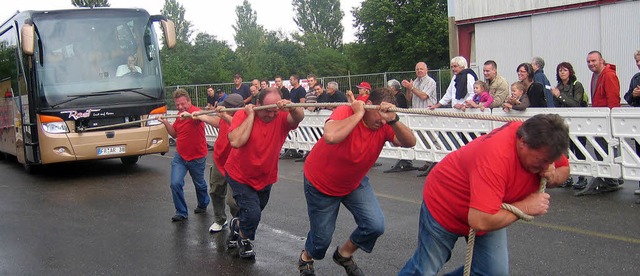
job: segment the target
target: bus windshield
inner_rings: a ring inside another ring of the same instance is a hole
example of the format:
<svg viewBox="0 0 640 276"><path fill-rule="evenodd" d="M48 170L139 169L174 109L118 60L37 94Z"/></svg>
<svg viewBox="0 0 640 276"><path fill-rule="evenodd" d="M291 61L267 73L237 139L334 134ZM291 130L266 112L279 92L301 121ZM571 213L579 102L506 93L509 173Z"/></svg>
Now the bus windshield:
<svg viewBox="0 0 640 276"><path fill-rule="evenodd" d="M112 10L108 12L78 13L47 12L33 15L33 22L36 27L36 37L38 42L34 56L36 67L37 102L40 108L65 108L99 104L102 105L145 102L164 99L159 61L157 41L153 26L147 12L132 10Z"/></svg>

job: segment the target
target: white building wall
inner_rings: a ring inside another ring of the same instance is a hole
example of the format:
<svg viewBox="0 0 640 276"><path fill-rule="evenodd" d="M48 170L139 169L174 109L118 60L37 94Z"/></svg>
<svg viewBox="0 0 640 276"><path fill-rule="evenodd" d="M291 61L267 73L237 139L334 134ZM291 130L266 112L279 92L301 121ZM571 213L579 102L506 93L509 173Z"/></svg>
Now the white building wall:
<svg viewBox="0 0 640 276"><path fill-rule="evenodd" d="M551 83L555 85L555 69L558 63L566 61L573 65L579 80L589 92L591 73L585 64L588 51L597 50L601 52L606 61L616 65L621 88L621 98L627 90L631 77L639 71L633 59L634 50L640 49L640 17L636 15L640 8L640 1L631 1L617 4L563 11L475 24L475 53L477 63L480 67L485 60L494 59L498 65L498 72L511 83L517 81L516 66L523 62L530 62L533 56L540 56L546 61L545 72Z"/></svg>
<svg viewBox="0 0 640 276"><path fill-rule="evenodd" d="M540 9L590 2L594 0L455 0L453 9L456 20L464 20L492 16L513 13Z"/></svg>

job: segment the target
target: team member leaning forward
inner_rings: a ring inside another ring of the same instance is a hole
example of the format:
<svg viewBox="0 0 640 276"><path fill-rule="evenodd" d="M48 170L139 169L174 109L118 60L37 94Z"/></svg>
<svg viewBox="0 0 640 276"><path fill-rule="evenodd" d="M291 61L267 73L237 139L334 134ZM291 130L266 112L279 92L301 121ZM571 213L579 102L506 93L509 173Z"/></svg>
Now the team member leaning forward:
<svg viewBox="0 0 640 276"><path fill-rule="evenodd" d="M416 140L410 129L402 123L394 112L387 112L388 108L395 107L395 98L388 88L372 90L365 104L381 105L379 110L364 110L364 101L356 100L349 106L341 106L335 109L324 126L324 134L308 155L304 167L304 188L307 205L310 227L304 249L299 257L299 268L301 275L314 275L313 259L323 259L332 239L341 203L353 214L357 226L348 240L336 248L333 254L333 260L345 268L348 275L363 275L361 271L352 259L353 253L358 249L371 253L377 239L384 231L384 219L382 211L366 175L377 159L385 142L390 141L396 146L411 147L415 145Z"/></svg>
<svg viewBox="0 0 640 276"><path fill-rule="evenodd" d="M210 233L215 233L221 231L227 223L225 205L225 201L229 206L232 217L237 216L238 208L233 197L232 199L231 189L227 189L227 183L225 179L225 175L224 166L231 150L231 146L227 136L229 127L233 116L235 112L224 112L224 108L238 108L244 106L243 97L238 94L229 94L221 104L216 107L217 116L212 116L200 115L201 111L193 113L193 117L209 124L214 127L218 128L218 135L213 148L213 159L214 163L210 169L210 176L209 180L211 201L214 212L214 221L209 230Z"/></svg>
<svg viewBox="0 0 640 276"><path fill-rule="evenodd" d="M234 247L234 239L239 249L240 258L255 258L252 241L261 218L261 213L268 201L272 185L277 181L278 169L278 158L283 144L289 132L297 127L304 118L303 108L286 108L285 105L292 102L288 100L282 100L279 92L276 88L270 87L258 93L257 106L276 104L277 108L253 111L253 105L247 105L244 110L237 111L232 120L228 136L232 148L224 168L227 174L226 179L232 189L234 198L239 208L238 217L231 220L230 227L230 239L227 247Z"/></svg>
<svg viewBox="0 0 640 276"><path fill-rule="evenodd" d="M471 275L509 275L506 227L518 220L514 214L500 208L503 202L513 205L528 215L537 216L548 213L550 194L538 192L541 176L548 180L547 187L554 187L563 183L569 176L568 160L563 154L569 147L568 127L558 114L538 114L524 122L513 122L508 124L474 140L465 146L449 154L435 166L426 179L423 192L423 203L420 211L417 249L398 275L436 275L451 255L452 250L458 238L467 236L471 227L477 231L471 269ZM462 275L463 267L459 267L452 275Z"/></svg>

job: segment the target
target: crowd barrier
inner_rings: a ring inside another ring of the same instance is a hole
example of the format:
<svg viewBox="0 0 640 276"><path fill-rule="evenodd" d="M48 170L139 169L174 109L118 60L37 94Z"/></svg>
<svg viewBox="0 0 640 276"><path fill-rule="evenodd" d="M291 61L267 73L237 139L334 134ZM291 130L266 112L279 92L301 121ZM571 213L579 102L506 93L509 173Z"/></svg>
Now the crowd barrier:
<svg viewBox="0 0 640 276"><path fill-rule="evenodd" d="M640 113L640 108L629 108L625 107L612 109L587 107L588 108L529 108L524 111L512 111L506 112L500 109L485 109L484 113L501 116L529 118L537 114L554 113L561 115L567 123L570 130L571 148L568 152L572 175L580 175L596 177L621 178L628 180L640 180ZM438 117L425 115L399 114L401 121L413 130L417 143L413 148L397 148L387 143L379 156L386 158L437 162L443 159L446 155L478 137L489 132L493 129L502 126L504 122L448 117ZM332 112L327 110L312 112L305 110L305 118L296 130L290 132L283 148L309 151L322 136L324 123ZM205 130L208 142L213 143L217 136L217 129L207 125ZM459 110L442 108L437 110L454 113L464 112ZM483 113L478 109L466 109L465 113ZM176 114L174 110L168 114Z"/></svg>

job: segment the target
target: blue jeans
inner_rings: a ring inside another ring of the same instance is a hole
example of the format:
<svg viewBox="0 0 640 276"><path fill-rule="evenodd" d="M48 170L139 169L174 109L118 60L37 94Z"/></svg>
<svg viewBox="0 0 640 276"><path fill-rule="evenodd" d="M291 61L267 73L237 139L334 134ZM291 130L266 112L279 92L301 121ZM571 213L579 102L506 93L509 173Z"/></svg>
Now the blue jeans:
<svg viewBox="0 0 640 276"><path fill-rule="evenodd" d="M409 259L398 275L436 275L445 263L450 259L452 250L456 242L460 236L449 232L442 227L431 215L423 201L420 212L418 242L417 248L411 259ZM506 228L490 232L480 236L476 236L471 269L471 275L509 275L509 269L508 258L507 237ZM446 275L463 275L463 266L461 267Z"/></svg>
<svg viewBox="0 0 640 276"><path fill-rule="evenodd" d="M171 163L171 182L170 186L173 200L177 215L188 217L188 210L184 196L183 188L185 183L184 178L188 170L194 184L198 202L197 207L206 209L210 201L209 195L207 192L207 184L204 177L206 164L206 157L189 161L184 160L176 151L176 153Z"/></svg>
<svg viewBox="0 0 640 276"><path fill-rule="evenodd" d="M232 179L227 173L226 180L232 189L233 195L239 209L237 214L239 221L239 228L242 236L251 240L255 240L255 233L261 219L261 212L266 206L268 202L272 185L267 186L261 190L257 191L247 184L240 183Z"/></svg>
<svg viewBox="0 0 640 276"><path fill-rule="evenodd" d="M305 245L305 249L310 256L314 259L323 259L327 250L330 245L335 228L336 221L341 203L351 212L358 227L351 233L350 239L358 248L368 253L372 251L376 241L384 232L384 216L374 193L368 181L368 177L365 176L356 190L344 196L339 197L329 196L322 193L315 188L305 176L304 179L304 190L307 204L310 227Z"/></svg>

